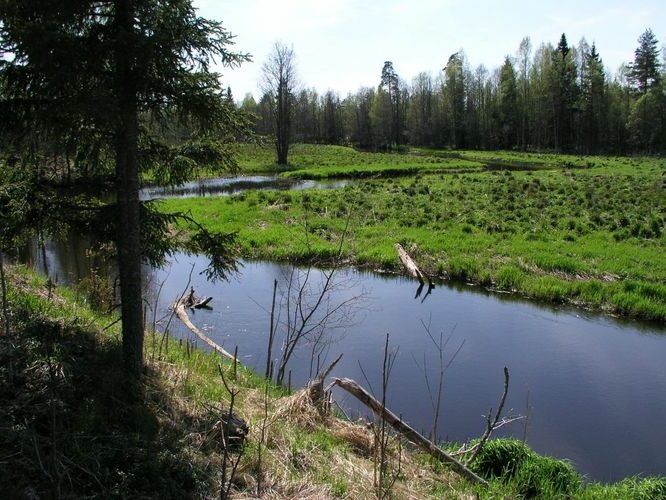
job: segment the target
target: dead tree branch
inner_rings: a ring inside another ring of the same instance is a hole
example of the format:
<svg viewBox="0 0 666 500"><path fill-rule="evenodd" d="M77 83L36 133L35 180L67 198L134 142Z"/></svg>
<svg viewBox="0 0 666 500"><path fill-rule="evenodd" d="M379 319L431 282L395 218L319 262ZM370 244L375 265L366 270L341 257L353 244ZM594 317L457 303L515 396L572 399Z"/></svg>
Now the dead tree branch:
<svg viewBox="0 0 666 500"><path fill-rule="evenodd" d="M326 369L316 376L316 378L307 386L310 393L310 397L317 407L318 408L323 408L325 403L325 396L328 392L329 388L324 389L323 385L325 380L344 355L341 353Z"/></svg>
<svg viewBox="0 0 666 500"><path fill-rule="evenodd" d="M473 449L474 451L470 457L466 462L466 466L470 466L485 444L493 432L495 430L511 421L518 419L516 418L504 419L500 420L508 392L509 384L509 372L507 367L504 367L504 388L494 419L492 413L492 408L487 416L487 421L486 430L479 442Z"/></svg>

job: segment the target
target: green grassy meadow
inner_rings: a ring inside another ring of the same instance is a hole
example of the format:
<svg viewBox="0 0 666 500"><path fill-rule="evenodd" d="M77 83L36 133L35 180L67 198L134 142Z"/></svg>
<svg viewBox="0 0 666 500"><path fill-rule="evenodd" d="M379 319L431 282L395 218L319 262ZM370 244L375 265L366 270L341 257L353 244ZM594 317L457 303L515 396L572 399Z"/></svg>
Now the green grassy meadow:
<svg viewBox="0 0 666 500"><path fill-rule="evenodd" d="M281 167L275 164L275 153L271 147L246 144L238 144L239 166L243 172L280 172L284 176L310 179L386 177L415 174L422 171L434 172L449 171L473 171L483 169L483 164L472 159L441 157L424 154L420 152L397 154L361 152L349 147L330 145L319 145L297 144L291 146L290 150L289 165Z"/></svg>
<svg viewBox="0 0 666 500"><path fill-rule="evenodd" d="M162 205L164 211L188 211L210 229L238 233L243 256L251 258L303 261L329 259L335 255L349 219L344 245L344 257L352 265L398 271L400 266L394 249L395 242L411 249L415 260L432 275L481 285L490 289L513 292L536 300L574 304L596 310L662 322L666 321L666 196L661 159L595 158L584 160L593 166L578 169L560 168L532 171L483 171L476 173L433 174L424 169L413 176L362 180L340 189L277 192L253 191L226 198L166 200ZM303 146L304 159L294 147L294 165L316 163L317 146ZM322 161L331 162L332 146L322 147ZM541 155L552 163L558 157ZM533 154L522 159L530 162ZM518 155L509 152L512 161ZM338 168L325 165L317 168Z"/></svg>

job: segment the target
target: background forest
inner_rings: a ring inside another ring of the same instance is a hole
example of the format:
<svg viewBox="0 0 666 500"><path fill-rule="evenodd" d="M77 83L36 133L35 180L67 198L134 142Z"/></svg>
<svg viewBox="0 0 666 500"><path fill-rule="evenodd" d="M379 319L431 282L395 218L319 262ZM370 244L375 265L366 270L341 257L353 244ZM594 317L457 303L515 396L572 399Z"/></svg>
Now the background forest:
<svg viewBox="0 0 666 500"><path fill-rule="evenodd" d="M599 48L583 39L575 46L570 45L564 33L555 47L549 42L535 47L529 38L523 39L515 56L507 56L500 68L491 71L482 65L473 68L462 50L453 54L435 77L426 72L419 73L410 83L402 79L391 61L385 62L377 88L362 88L344 98L331 89L321 96L316 90L303 87L292 93L292 142L339 144L350 144L373 150L387 150L404 145L477 149L549 150L590 154L658 153L666 151L666 88L658 39L648 28L639 38L633 61L621 67L614 75L605 67ZM271 94L265 92L258 102L249 94L242 100L241 109L257 114L256 132L267 135L274 133Z"/></svg>

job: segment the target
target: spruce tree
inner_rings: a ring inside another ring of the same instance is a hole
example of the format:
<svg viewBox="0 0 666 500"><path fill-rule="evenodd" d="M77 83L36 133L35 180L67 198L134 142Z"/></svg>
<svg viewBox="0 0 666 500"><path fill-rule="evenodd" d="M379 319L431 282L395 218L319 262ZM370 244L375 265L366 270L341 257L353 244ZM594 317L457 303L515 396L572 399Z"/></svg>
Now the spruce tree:
<svg viewBox="0 0 666 500"><path fill-rule="evenodd" d="M571 150L573 143L574 119L575 106L578 94L577 79L577 70L571 49L569 48L565 34L563 33L558 44L553 53L553 71L551 85L554 103L554 114L555 148L562 150Z"/></svg>
<svg viewBox="0 0 666 500"><path fill-rule="evenodd" d="M518 96L516 78L514 67L511 59L507 56L500 71L500 112L501 134L502 147L505 149L512 149L516 144L516 133L518 118L518 111L517 100Z"/></svg>
<svg viewBox="0 0 666 500"><path fill-rule="evenodd" d="M105 165L114 177L116 203L94 211L111 214L107 224L116 243L120 284L124 363L129 372L139 377L143 364L143 319L141 267L142 258L157 259L172 249L164 234L168 222L139 201L140 171L152 167L165 182L182 182L199 166L233 165L229 151L219 139L237 127L244 128L233 107L226 104L218 74L209 70L213 59L233 67L249 57L229 50L231 36L221 23L199 17L190 0L113 0L102 2L91 0L26 0L0 2L0 52L9 55L0 62L0 80L4 83L2 128L5 152L12 150L21 157L20 165L39 170L53 164L53 158L74 158L74 164L81 167L79 175L86 175L90 164L104 171ZM203 233L193 242L217 251L212 271L219 276L234 266L228 259L229 236ZM173 147L152 131L171 128L175 124L186 124L190 134ZM43 182L36 186L35 197L44 186ZM52 145L44 162L46 144ZM90 222L89 227L104 225Z"/></svg>
<svg viewBox="0 0 666 500"><path fill-rule="evenodd" d="M599 151L602 139L602 132L605 126L606 96L606 83L603 63L593 42L590 49L582 55L583 61L581 80L581 92L582 124L583 130L582 137L588 153L595 153Z"/></svg>

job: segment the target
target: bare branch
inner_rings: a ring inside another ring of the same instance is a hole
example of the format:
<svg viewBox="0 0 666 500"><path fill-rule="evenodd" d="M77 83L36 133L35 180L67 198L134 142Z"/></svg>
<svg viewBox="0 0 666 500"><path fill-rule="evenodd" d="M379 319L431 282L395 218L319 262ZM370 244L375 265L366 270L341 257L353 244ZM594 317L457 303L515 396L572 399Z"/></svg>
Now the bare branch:
<svg viewBox="0 0 666 500"><path fill-rule="evenodd" d="M509 372L507 367L504 367L504 388L502 396L499 403L498 408L493 421L491 423L492 417L492 409L487 416L487 427L485 432L478 444L471 457L467 460L466 465L468 466L472 463L487 441L495 429L499 428L498 424L499 424L501 416L508 392L509 384ZM503 425L509 422L504 422Z"/></svg>

